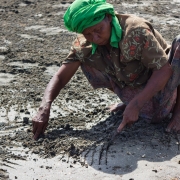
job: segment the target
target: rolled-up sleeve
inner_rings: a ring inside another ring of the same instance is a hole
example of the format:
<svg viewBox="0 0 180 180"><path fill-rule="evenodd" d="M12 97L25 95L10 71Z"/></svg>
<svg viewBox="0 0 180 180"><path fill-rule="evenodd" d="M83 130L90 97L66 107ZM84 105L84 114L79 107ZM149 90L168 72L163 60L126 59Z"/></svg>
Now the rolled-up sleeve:
<svg viewBox="0 0 180 180"><path fill-rule="evenodd" d="M92 50L91 44L85 39L83 35L78 35L74 42L73 41L72 46L70 52L66 58L63 62L63 64L67 63L76 62L74 61L79 61L83 63L85 59L85 58Z"/></svg>

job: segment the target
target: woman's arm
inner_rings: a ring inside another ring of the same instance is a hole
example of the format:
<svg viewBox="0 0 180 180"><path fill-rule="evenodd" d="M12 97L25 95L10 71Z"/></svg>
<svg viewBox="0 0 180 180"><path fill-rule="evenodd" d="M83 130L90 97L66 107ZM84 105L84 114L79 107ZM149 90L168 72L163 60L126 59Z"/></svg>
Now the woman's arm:
<svg viewBox="0 0 180 180"><path fill-rule="evenodd" d="M33 129L34 139L37 139L40 134L44 133L45 130L48 124L48 123L50 112L51 105L54 100L58 95L59 94L61 89L68 83L71 78L75 73L80 65L80 62L72 62L74 63L64 64L62 65L57 72L52 78L48 84L45 91L44 96L38 111L36 115L33 119Z"/></svg>
<svg viewBox="0 0 180 180"><path fill-rule="evenodd" d="M164 89L165 86L172 74L172 70L171 67L169 63L166 64L158 70L153 71L153 72L145 87L142 91L142 92L136 95L130 102L126 107L124 112L123 115L123 119L117 130L119 132L121 132L124 127L129 124L131 124L136 121L138 120L139 113L144 104L148 101L156 94L163 89Z"/></svg>

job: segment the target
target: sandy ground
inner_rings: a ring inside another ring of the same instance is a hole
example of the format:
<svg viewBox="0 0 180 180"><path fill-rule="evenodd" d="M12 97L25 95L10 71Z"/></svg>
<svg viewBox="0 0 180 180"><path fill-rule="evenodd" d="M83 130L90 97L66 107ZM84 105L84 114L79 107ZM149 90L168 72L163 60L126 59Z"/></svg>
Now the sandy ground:
<svg viewBox="0 0 180 180"><path fill-rule="evenodd" d="M114 179L133 180L140 179L155 180L180 180L180 135L174 134L166 134L165 129L169 121L168 117L162 123L154 125L148 123L143 119L139 119L139 121L130 128L125 129L121 134L117 136L113 143L109 143L113 132L118 126L122 119L122 113L109 113L105 110L107 106L113 103L120 102L117 96L105 89L93 90L79 69L68 85L63 89L58 97L53 104L48 128L45 134L36 141L32 140L32 119L41 101L45 87L64 59L67 55L72 41L76 35L65 30L62 17L64 12L72 1L48 0L0 0L0 22L1 26L0 33L0 132L0 179L41 180L50 179L54 180L85 179L89 180L93 179L102 180ZM175 36L180 33L180 0L164 1L116 0L111 2L119 13L129 13L144 17L154 24L154 25L168 42L171 43Z"/></svg>

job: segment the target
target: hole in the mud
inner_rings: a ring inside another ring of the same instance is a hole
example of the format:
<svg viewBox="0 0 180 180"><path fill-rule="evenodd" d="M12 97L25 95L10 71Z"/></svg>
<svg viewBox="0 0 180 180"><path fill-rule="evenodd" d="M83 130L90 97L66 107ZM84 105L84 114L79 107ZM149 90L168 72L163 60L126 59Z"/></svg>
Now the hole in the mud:
<svg viewBox="0 0 180 180"><path fill-rule="evenodd" d="M60 3L65 4L68 2L63 1Z"/></svg>
<svg viewBox="0 0 180 180"><path fill-rule="evenodd" d="M29 69L27 68L37 67L38 65L38 63L31 63L27 62L29 63L25 63L18 61L14 62L11 62L6 65L12 66L16 69Z"/></svg>
<svg viewBox="0 0 180 180"><path fill-rule="evenodd" d="M56 73L59 68L59 66L56 66L55 65L47 67L45 73L44 71L45 75L49 75L52 76Z"/></svg>
<svg viewBox="0 0 180 180"><path fill-rule="evenodd" d="M24 2L24 3L29 5L30 4L33 2L26 0Z"/></svg>

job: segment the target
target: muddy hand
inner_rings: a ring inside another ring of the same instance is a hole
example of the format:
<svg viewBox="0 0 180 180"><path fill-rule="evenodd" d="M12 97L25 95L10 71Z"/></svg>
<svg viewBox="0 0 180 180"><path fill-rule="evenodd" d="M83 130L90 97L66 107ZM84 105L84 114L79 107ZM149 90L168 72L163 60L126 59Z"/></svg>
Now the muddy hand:
<svg viewBox="0 0 180 180"><path fill-rule="evenodd" d="M135 122L138 120L128 120L130 119L126 120L127 119L123 117L123 119L118 128L117 127L117 131L118 133L122 132L122 130L126 127L131 127L134 123ZM125 120L124 121L124 119L125 119Z"/></svg>
<svg viewBox="0 0 180 180"><path fill-rule="evenodd" d="M127 105L123 114L123 119L121 123L117 129L117 132L120 133L126 126L130 126L138 120L139 115L139 111L137 107L131 105L131 103L128 104L130 105Z"/></svg>
<svg viewBox="0 0 180 180"><path fill-rule="evenodd" d="M49 115L50 113L50 109L44 108L40 108L36 116L32 119L33 125L33 131L34 137L32 137L36 140L38 139L39 135L44 134L44 130L45 131L47 126L48 126Z"/></svg>
<svg viewBox="0 0 180 180"><path fill-rule="evenodd" d="M180 118L174 117L171 119L171 121L166 129L166 132L174 132L180 134Z"/></svg>

